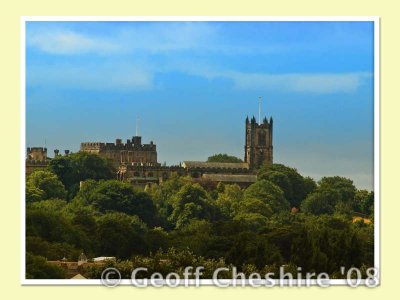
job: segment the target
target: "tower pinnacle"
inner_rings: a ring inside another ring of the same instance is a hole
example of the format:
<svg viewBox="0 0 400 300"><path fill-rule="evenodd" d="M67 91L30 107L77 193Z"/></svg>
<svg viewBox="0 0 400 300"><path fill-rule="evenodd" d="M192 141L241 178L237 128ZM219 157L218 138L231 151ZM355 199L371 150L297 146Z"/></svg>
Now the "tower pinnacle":
<svg viewBox="0 0 400 300"><path fill-rule="evenodd" d="M134 135L139 136L139 117L136 117L136 134Z"/></svg>

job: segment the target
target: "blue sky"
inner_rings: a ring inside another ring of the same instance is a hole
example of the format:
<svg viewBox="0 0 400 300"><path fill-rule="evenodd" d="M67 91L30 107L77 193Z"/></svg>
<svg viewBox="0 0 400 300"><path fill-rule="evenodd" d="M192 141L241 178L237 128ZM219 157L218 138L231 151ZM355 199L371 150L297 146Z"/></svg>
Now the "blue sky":
<svg viewBox="0 0 400 300"><path fill-rule="evenodd" d="M47 146L51 155L54 148L78 151L81 141L103 141L112 142L117 138L127 139L135 135L135 119L139 117L139 132L144 142L154 141L157 145L159 161L174 164L184 160L204 160L214 153L226 153L243 158L244 136L244 123L246 116L258 115L258 96L263 98L262 113L274 117L274 161L297 168L304 175L311 176L317 180L324 176L339 175L351 178L359 188L373 189L373 22L26 22L26 90L27 146Z"/></svg>

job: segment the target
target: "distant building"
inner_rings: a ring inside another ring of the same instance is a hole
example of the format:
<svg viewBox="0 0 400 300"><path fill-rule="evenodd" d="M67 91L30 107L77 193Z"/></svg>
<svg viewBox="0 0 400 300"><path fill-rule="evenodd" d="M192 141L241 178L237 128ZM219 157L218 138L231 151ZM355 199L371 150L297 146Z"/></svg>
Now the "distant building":
<svg viewBox="0 0 400 300"><path fill-rule="evenodd" d="M185 161L178 166L161 166L159 163L149 162L140 163L136 161L121 162L118 169L117 178L123 181L127 181L137 186L144 187L150 184L156 184L168 179L173 173L183 176L189 176L196 180L206 180L216 182L221 182L231 184L235 183L243 187L250 185L255 182L257 178L256 173L262 165L269 165L273 163L273 121L271 117L269 121L265 118L261 124L257 123L254 117L250 120L246 117L245 126L245 145L244 162L236 163L224 163L193 161Z"/></svg>
<svg viewBox="0 0 400 300"><path fill-rule="evenodd" d="M250 169L259 169L262 165L267 164L272 164L273 160L273 148L272 144L273 130L273 121L271 116L269 122L265 117L261 124L256 123L254 116L250 121L246 117L246 129L245 152L245 157L244 161L249 164Z"/></svg>
<svg viewBox="0 0 400 300"><path fill-rule="evenodd" d="M128 139L126 143L122 143L122 139L116 139L115 143L91 142L85 142L81 143L80 147L80 151L98 154L99 155L105 158L111 159L111 160L116 168L121 164L124 163L128 164L133 163L149 165L158 165L157 160L157 156L156 145L152 141L148 144L142 144L140 136L135 136L130 140Z"/></svg>
<svg viewBox="0 0 400 300"><path fill-rule="evenodd" d="M273 163L273 120L264 118L261 123L257 123L253 116L251 120L247 117L245 121L245 129L244 162L236 163L226 163L191 161L187 161L175 166L169 166L161 165L157 160L157 150L156 145L151 140L149 144L142 144L141 136L135 136L123 143L121 139L116 139L115 143L95 142L82 142L80 146L80 151L96 154L100 156L111 160L117 170L116 179L129 182L136 186L143 188L148 185L161 183L169 178L174 174L181 176L189 176L195 180L204 180L216 182L231 183L235 183L243 187L245 187L255 182L257 177L257 172L262 165L268 165ZM47 148L34 147L27 150L26 171L28 175L34 170L46 167L51 159L47 157ZM55 149L55 156L59 155L59 151ZM69 150L65 150L65 155L69 155Z"/></svg>
<svg viewBox="0 0 400 300"><path fill-rule="evenodd" d="M51 159L51 158L47 156L47 148L43 147L29 147L28 146L26 155L25 168L26 176L30 175L32 173L37 170L42 170L46 169ZM59 155L59 150L55 148L54 153L55 157ZM69 155L70 151L68 150L64 150L64 155Z"/></svg>
<svg viewBox="0 0 400 300"><path fill-rule="evenodd" d="M28 175L37 170L44 169L48 166L49 159L47 156L47 148L41 147L29 147L27 148L26 159L26 165L25 169L26 175Z"/></svg>

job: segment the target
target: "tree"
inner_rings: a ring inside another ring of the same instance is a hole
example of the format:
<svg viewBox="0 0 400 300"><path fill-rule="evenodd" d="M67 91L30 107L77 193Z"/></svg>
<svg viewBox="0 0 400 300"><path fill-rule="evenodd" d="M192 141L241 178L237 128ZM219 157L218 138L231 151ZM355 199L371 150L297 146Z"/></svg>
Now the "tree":
<svg viewBox="0 0 400 300"><path fill-rule="evenodd" d="M59 213L67 206L67 202L65 200L57 199L51 199L49 200L44 200L36 202L30 203L27 205L27 209L34 209L42 211L46 211L50 212Z"/></svg>
<svg viewBox="0 0 400 300"><path fill-rule="evenodd" d="M186 184L191 183L191 179L188 177L179 176L178 174L174 173L169 179L163 182L158 185L153 185L146 190L150 194L157 209L160 221L165 229L172 229L176 226L174 225L170 218L174 208L173 205L175 201L175 197L181 188Z"/></svg>
<svg viewBox="0 0 400 300"><path fill-rule="evenodd" d="M148 245L148 249L150 252L154 252L159 250L162 249L168 249L169 247L170 240L169 239L168 233L161 227L155 227L154 229L148 230L146 237L146 244Z"/></svg>
<svg viewBox="0 0 400 300"><path fill-rule="evenodd" d="M218 197L215 203L220 209L223 214L228 217L234 215L237 210L239 204L243 199L243 190L236 184L232 184L234 185L225 185L224 184L223 189L218 195ZM223 186L219 185L220 189Z"/></svg>
<svg viewBox="0 0 400 300"><path fill-rule="evenodd" d="M303 202L301 206L301 211L307 213L316 215L327 214L331 214L335 211L335 207L341 199L341 194L337 191L333 189L325 189L323 190L319 190L307 196L307 197Z"/></svg>
<svg viewBox="0 0 400 300"><path fill-rule="evenodd" d="M206 220L190 219L187 224L181 227L170 234L172 243L175 248L184 250L188 248L196 254L206 256L210 255L209 249L214 237L213 236L212 228L213 226L210 221Z"/></svg>
<svg viewBox="0 0 400 300"><path fill-rule="evenodd" d="M260 200L269 205L273 212L277 212L280 211L285 210L289 211L289 204L285 198L282 190L278 186L271 182L267 180L259 180L247 188L244 193L244 201L251 199L256 199Z"/></svg>
<svg viewBox="0 0 400 300"><path fill-rule="evenodd" d="M34 255L38 255L44 257L49 260L60 260L64 257L71 261L76 260L81 252L70 244L63 242L64 243L56 242L49 242L42 238L37 236L26 236L26 249L27 253L30 253Z"/></svg>
<svg viewBox="0 0 400 300"><path fill-rule="evenodd" d="M265 217L270 217L273 213L271 208L270 205L259 199L253 198L247 198L246 200L242 201L238 204L237 211L237 213L256 213L261 215Z"/></svg>
<svg viewBox="0 0 400 300"><path fill-rule="evenodd" d="M44 191L36 187L31 184L26 184L26 188L25 192L26 198L26 202L33 202L40 201L44 199L45 195Z"/></svg>
<svg viewBox="0 0 400 300"><path fill-rule="evenodd" d="M49 199L54 198L65 199L66 195L66 190L61 182L54 173L48 171L38 170L29 175L27 179L26 186L26 201L31 202Z"/></svg>
<svg viewBox="0 0 400 300"><path fill-rule="evenodd" d="M244 225L247 229L252 231L253 232L260 232L266 229L268 222L268 218L265 216L259 213L255 212L239 212L234 216L233 220L239 222Z"/></svg>
<svg viewBox="0 0 400 300"><path fill-rule="evenodd" d="M366 241L362 239L363 237L359 234L351 220L347 220L341 217L325 215L319 216L310 216L305 219L303 223L298 225L301 227L300 234L295 237L292 244L292 254L291 261L304 269L313 270L316 272L326 272L329 274L336 272L343 266L347 269L351 267L356 267L360 268L362 263L361 259L362 257L361 253ZM373 260L368 262L373 266Z"/></svg>
<svg viewBox="0 0 400 300"><path fill-rule="evenodd" d="M197 183L193 184L187 183L189 184L184 185L175 196L173 201L173 211L169 219L174 222L177 228L179 228L189 223L190 219L205 219L212 220L215 216L216 213L215 209L208 200L206 191Z"/></svg>
<svg viewBox="0 0 400 300"><path fill-rule="evenodd" d="M285 197L289 202L291 207L300 207L301 202L305 199L308 194L315 190L316 186L315 182L309 177L304 178L298 173L296 169L285 166L281 164L274 164L272 165L264 165L260 170L258 176L258 180L268 180L272 182L281 188L284 193Z"/></svg>
<svg viewBox="0 0 400 300"><path fill-rule="evenodd" d="M280 171L270 170L265 172L260 175L260 179L264 179L269 181L281 188L281 189L284 193L285 198L290 202L291 202L291 206L296 206L293 202L293 188L292 183L289 178L288 175Z"/></svg>
<svg viewBox="0 0 400 300"><path fill-rule="evenodd" d="M82 198L87 203L93 205L93 207L102 213L110 212L114 211L121 212L131 215L136 215L147 224L151 225L155 225L157 218L157 214L155 206L152 201L151 197L148 193L136 190L131 184L114 180L107 180L94 184L90 181L88 186L78 193L77 198Z"/></svg>
<svg viewBox="0 0 400 300"><path fill-rule="evenodd" d="M91 238L80 226L76 226L72 223L71 219L67 217L62 208L62 203L58 200L50 200L48 201L41 201L28 206L26 212L26 236L33 236L40 237L51 243L65 243L69 244L75 248L87 249L91 249L94 243Z"/></svg>
<svg viewBox="0 0 400 300"><path fill-rule="evenodd" d="M79 189L79 182L89 179L99 180L102 179L112 179L116 178L116 172L111 161L101 157L98 155L85 152L77 152L79 153L74 153L67 156L57 156L50 161L49 165L49 169L57 175L69 192L69 197L71 200Z"/></svg>
<svg viewBox="0 0 400 300"><path fill-rule="evenodd" d="M335 190L340 193L341 199L343 201L347 203L347 202L351 202L352 203L356 193L356 189L353 183L353 181L347 178L342 177L338 176L333 176L335 177L324 177L319 181L319 185L318 189L321 190Z"/></svg>
<svg viewBox="0 0 400 300"><path fill-rule="evenodd" d="M147 250L147 246L145 243L145 236L147 229L144 223L136 216L130 216L126 214L118 212L110 212L100 217L97 222L97 238L99 242L99 251L105 256L115 256L119 258L126 259L135 254L145 254Z"/></svg>
<svg viewBox="0 0 400 300"><path fill-rule="evenodd" d="M53 265L49 264L44 257L34 255L30 253L26 253L26 278L29 279L65 279L66 275L65 270L60 267Z"/></svg>
<svg viewBox="0 0 400 300"><path fill-rule="evenodd" d="M280 265L282 262L282 257L280 253L278 248L274 245L268 242L268 240L259 235L252 232L240 232L233 238L234 240L233 245L229 252L226 254L227 262L231 263L236 266L240 268L243 264L252 264L259 268L263 267L267 264L275 263Z"/></svg>
<svg viewBox="0 0 400 300"><path fill-rule="evenodd" d="M373 192L369 192L366 190L357 190L354 198L354 202L353 207L355 211L362 213L366 215L370 215L371 214L373 210L374 200L374 194Z"/></svg>
<svg viewBox="0 0 400 300"><path fill-rule="evenodd" d="M223 154L219 153L221 154L216 154L209 157L208 156L207 162L212 162L229 163L239 163L243 162L241 159L234 156L231 156L227 154Z"/></svg>

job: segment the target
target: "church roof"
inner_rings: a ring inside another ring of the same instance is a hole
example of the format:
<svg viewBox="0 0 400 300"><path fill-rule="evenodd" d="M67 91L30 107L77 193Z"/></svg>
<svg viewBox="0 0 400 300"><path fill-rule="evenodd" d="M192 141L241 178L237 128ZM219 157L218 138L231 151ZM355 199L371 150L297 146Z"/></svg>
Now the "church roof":
<svg viewBox="0 0 400 300"><path fill-rule="evenodd" d="M257 176L255 175L232 174L204 174L203 173L202 178L217 182L221 182L242 183L253 183L257 180Z"/></svg>
<svg viewBox="0 0 400 300"><path fill-rule="evenodd" d="M226 163L212 162L192 161L184 161L182 165L185 168L191 168L212 169L249 169L249 167L248 163Z"/></svg>

